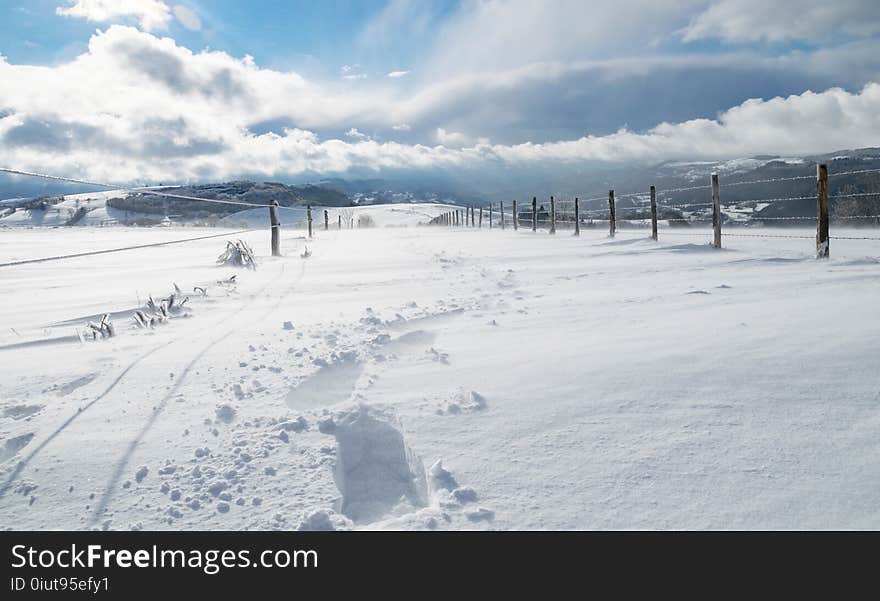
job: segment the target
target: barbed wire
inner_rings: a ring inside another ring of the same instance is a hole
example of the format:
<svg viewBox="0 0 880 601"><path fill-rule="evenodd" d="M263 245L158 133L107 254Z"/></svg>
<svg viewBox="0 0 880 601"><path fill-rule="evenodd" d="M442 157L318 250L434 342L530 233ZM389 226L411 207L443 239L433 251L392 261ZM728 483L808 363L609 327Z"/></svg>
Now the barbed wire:
<svg viewBox="0 0 880 601"><path fill-rule="evenodd" d="M176 244L220 237L227 237L259 230L253 229L249 229L236 231L189 238L154 243L150 243L118 248L83 252L71 254L46 257L35 259L29 259L0 263L0 268L52 261L119 252L130 250L149 248Z"/></svg>
<svg viewBox="0 0 880 601"><path fill-rule="evenodd" d="M774 217L768 217L754 216L753 219L762 220L762 221L771 220L816 220L817 216L813 215L814 216L796 216Z"/></svg>
<svg viewBox="0 0 880 601"><path fill-rule="evenodd" d="M865 192L861 193L857 193L837 194L830 197L833 199L839 198L858 197L876 196L880 196L880 192Z"/></svg>
<svg viewBox="0 0 880 601"><path fill-rule="evenodd" d="M766 238L774 238L797 239L815 239L815 236L807 236L785 235L759 234L744 234L730 233L722 232L722 236L743 237Z"/></svg>
<svg viewBox="0 0 880 601"><path fill-rule="evenodd" d="M773 178L768 178L735 182L722 182L719 187L724 188L734 186L751 185L790 181L795 181L812 179L816 179L816 175L805 175L801 176L796 176ZM664 189L656 188L656 194L664 194L705 189L710 189L712 185L697 185L691 186ZM880 169L868 169L864 170L855 170L843 172L829 173L828 178L832 177L857 174L870 173L880 173ZM616 198L630 197L635 196L647 196L650 192L635 192L631 193L619 194L615 193ZM598 197L590 200L600 200L608 197Z"/></svg>
<svg viewBox="0 0 880 601"><path fill-rule="evenodd" d="M745 199L728 202L724 202L721 204L729 205L733 205L747 203L771 203L798 200L816 200L817 197L814 195L812 196L784 197L780 197L760 199Z"/></svg>
<svg viewBox="0 0 880 601"><path fill-rule="evenodd" d="M157 191L153 189L141 187L127 187L85 180L36 173L0 167L1 172L24 176L41 178L50 180L99 187L131 193L165 197L185 200L253 207L269 207L274 205L256 203L197 197Z"/></svg>
<svg viewBox="0 0 880 601"><path fill-rule="evenodd" d="M674 204L670 204L658 205L658 209L661 208L676 208L699 207L708 207L714 204L711 202L702 202L700 203Z"/></svg>
<svg viewBox="0 0 880 601"><path fill-rule="evenodd" d="M830 173L828 175L829 178L838 176L859 174L870 173L876 173L880 172L880 169L867 169L863 170L856 170L844 172Z"/></svg>
<svg viewBox="0 0 880 601"><path fill-rule="evenodd" d="M705 189L710 189L712 185L700 185L698 186L682 187L674 188L660 189L656 189L656 194L663 194L675 192L679 192L696 190Z"/></svg>
<svg viewBox="0 0 880 601"><path fill-rule="evenodd" d="M721 187L725 187L746 185L750 185L770 183L785 181L792 181L810 179L816 179L816 175L806 175L804 176L795 176L754 180L735 182L725 182Z"/></svg>
<svg viewBox="0 0 880 601"><path fill-rule="evenodd" d="M709 237L713 235L713 231L699 232L689 232L677 231L664 228L662 231L664 235L683 236L705 236Z"/></svg>

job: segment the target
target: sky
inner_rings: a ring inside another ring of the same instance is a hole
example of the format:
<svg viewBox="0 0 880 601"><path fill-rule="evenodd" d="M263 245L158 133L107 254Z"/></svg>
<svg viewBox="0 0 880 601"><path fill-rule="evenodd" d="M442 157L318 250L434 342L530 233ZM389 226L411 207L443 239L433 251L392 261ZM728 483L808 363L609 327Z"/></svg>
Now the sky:
<svg viewBox="0 0 880 601"><path fill-rule="evenodd" d="M288 181L324 177L379 177L404 173L414 178L466 173L502 178L507 174L543 176L556 166L648 164L677 160L713 160L765 154L800 155L880 145L880 3L875 0L595 0L386 0L358 1L250 0L0 0L0 166L117 183L193 182L247 177Z"/></svg>

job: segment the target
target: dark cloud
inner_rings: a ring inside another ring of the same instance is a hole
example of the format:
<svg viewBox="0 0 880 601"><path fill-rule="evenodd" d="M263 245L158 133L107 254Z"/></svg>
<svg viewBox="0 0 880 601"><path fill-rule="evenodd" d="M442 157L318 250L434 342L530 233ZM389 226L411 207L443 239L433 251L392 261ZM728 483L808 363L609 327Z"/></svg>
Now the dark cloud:
<svg viewBox="0 0 880 601"><path fill-rule="evenodd" d="M20 124L9 129L1 141L10 148L25 147L53 153L65 153L80 150L98 150L103 153L146 159L160 159L194 157L219 154L228 148L223 142L189 134L185 119L172 120L152 119L145 121L130 141L107 133L95 125L66 121L61 119L28 117Z"/></svg>
<svg viewBox="0 0 880 601"><path fill-rule="evenodd" d="M184 62L177 56L170 52L166 52L142 43L139 39L127 39L117 41L112 48L122 60L126 64L132 69L177 92L187 93L196 88L198 84L187 72Z"/></svg>
<svg viewBox="0 0 880 601"><path fill-rule="evenodd" d="M174 120L152 119L145 121L140 130L142 143L139 154L145 157L162 157L166 158L189 157L195 157L218 154L227 149L226 145L220 140L194 136L188 132L188 125L182 117Z"/></svg>
<svg viewBox="0 0 880 601"><path fill-rule="evenodd" d="M22 123L11 128L7 131L3 139L5 145L12 147L25 147L47 151L62 152L69 152L76 146L82 146L96 143L105 144L111 140L99 129L86 124L70 123L49 119L25 118Z"/></svg>
<svg viewBox="0 0 880 601"><path fill-rule="evenodd" d="M177 93L185 94L198 93L208 97L220 97L225 100L246 99L250 96L246 85L228 66L207 70L205 74L195 72L192 64L188 65L182 58L173 52L152 46L142 38L118 39L111 49L129 68L144 75Z"/></svg>
<svg viewBox="0 0 880 601"><path fill-rule="evenodd" d="M880 58L865 55L866 47L837 58L822 56L767 59L752 56L740 58L720 56L699 61L645 61L644 66L614 64L569 70L559 74L535 75L510 83L468 83L450 93L439 94L417 118L411 121L411 132L401 133L386 127L381 133L387 139L428 142L437 128L466 133L471 140L484 136L497 143L512 144L528 141L538 143L577 138L584 135L607 135L623 127L637 131L647 130L662 122L677 123L699 118L714 119L720 113L749 99L796 95L810 89L819 91L834 87L857 91L867 83L880 79ZM841 67L858 62L858 70Z"/></svg>

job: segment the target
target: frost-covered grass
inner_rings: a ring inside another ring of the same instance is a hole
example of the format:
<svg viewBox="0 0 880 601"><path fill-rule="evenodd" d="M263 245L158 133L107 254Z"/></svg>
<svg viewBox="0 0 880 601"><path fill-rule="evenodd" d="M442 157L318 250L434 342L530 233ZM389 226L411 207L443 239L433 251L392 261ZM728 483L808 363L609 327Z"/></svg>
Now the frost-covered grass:
<svg viewBox="0 0 880 601"><path fill-rule="evenodd" d="M0 366L0 523L9 528L213 529L318 528L878 528L876 495L880 438L877 290L880 283L880 242L832 240L832 259L815 261L812 240L725 238L725 250L710 249L705 238L664 231L656 244L642 231L625 231L612 241L603 231L585 229L581 237L519 231L379 227L370 230L317 231L304 260L302 231L282 234L283 258L269 258L268 231L240 235L259 255L256 272L215 266L223 239L0 269ZM122 246L191 235L188 229L71 228L1 231L2 259ZM181 312L152 329L137 329L129 315L147 302L173 293L175 283L185 294L200 286ZM82 343L75 332L105 313L113 318L115 337ZM813 235L812 230L785 230L765 233Z"/></svg>

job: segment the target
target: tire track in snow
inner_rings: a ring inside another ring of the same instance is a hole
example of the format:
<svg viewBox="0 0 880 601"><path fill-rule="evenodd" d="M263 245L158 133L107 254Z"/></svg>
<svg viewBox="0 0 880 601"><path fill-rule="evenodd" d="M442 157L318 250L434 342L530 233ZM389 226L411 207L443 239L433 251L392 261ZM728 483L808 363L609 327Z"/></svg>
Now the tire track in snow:
<svg viewBox="0 0 880 601"><path fill-rule="evenodd" d="M138 357L126 366L104 391L84 406L80 408L68 418L22 460L17 465L0 488L0 499L4 496L12 484L21 474L30 462L50 443L61 434L81 415L91 407L107 396L122 380L127 374L141 362L156 352L169 345L173 341L170 341L157 346Z"/></svg>
<svg viewBox="0 0 880 601"><path fill-rule="evenodd" d="M155 347L137 358L122 370L106 389L94 399L79 409L67 419L54 431L22 460L18 463L16 467L0 487L0 499L2 499L11 486L21 475L29 463L54 440L59 436L82 414L109 394L133 368L156 352L168 346L175 341L171 340ZM249 302L230 313L225 314L222 318L215 322L220 323L238 314L252 304L254 299L263 293L275 280L270 280L254 294ZM283 275L285 264L282 264L279 276ZM301 272L299 279L303 276ZM279 301L274 307L281 303Z"/></svg>
<svg viewBox="0 0 880 601"><path fill-rule="evenodd" d="M183 369L172 387L164 396L153 410L149 418L129 444L113 471L102 496L93 513L88 526L94 526L103 516L114 496L115 491L137 447L142 441L164 410L168 403L180 390L195 365L213 348L238 330L237 324L220 336L212 340L195 355ZM263 320L274 312L305 276L305 262L303 262L299 274L294 281L282 294L271 307L260 316L258 320ZM227 317L227 319L234 317L250 307L253 301L251 301ZM253 296L257 297L268 288L275 280L272 280ZM276 280L282 275L286 264L282 264L281 272Z"/></svg>

